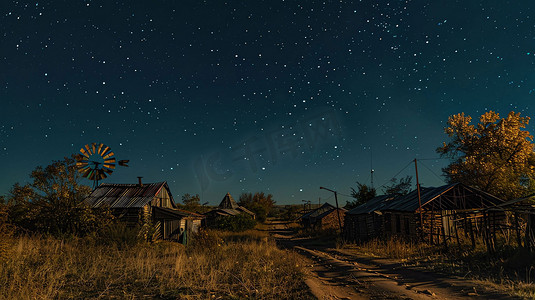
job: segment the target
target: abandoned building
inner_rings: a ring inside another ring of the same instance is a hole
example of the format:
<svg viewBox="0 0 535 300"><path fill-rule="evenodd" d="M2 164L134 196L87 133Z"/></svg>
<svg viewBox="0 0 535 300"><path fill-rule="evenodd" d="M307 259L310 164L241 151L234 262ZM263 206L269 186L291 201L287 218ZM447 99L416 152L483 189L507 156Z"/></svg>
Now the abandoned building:
<svg viewBox="0 0 535 300"><path fill-rule="evenodd" d="M482 210L504 202L499 198L477 189L460 183L455 183L438 187L421 188L419 192L415 190L405 195L384 195L376 197L361 205L347 212L345 221L344 236L348 241L364 241L374 238L387 238L393 236L401 237L405 239L420 240L433 244L444 243L459 241L460 237L465 236L474 240L474 235L488 235L490 220L495 224L499 224L504 217L503 213L497 212L484 212Z"/></svg>
<svg viewBox="0 0 535 300"><path fill-rule="evenodd" d="M138 184L101 184L93 191L85 201L94 208L103 207L109 207L112 213L117 219L126 223L128 227L133 227L141 225L147 222L153 222L156 228L159 228L160 237L164 239L178 240L183 232L197 232L204 217L205 216L183 210L177 209L167 182L163 182L144 184L140 180Z"/></svg>
<svg viewBox="0 0 535 300"><path fill-rule="evenodd" d="M321 206L311 211L306 213L300 217L300 222L304 228L321 229L338 229L341 225L343 228L345 215L347 211L343 208L339 208L338 211L332 204L326 203Z"/></svg>
<svg viewBox="0 0 535 300"><path fill-rule="evenodd" d="M254 219L256 218L256 215L252 212L244 207L238 205L237 203L229 193L227 193L222 200L217 208L206 213L207 219L207 223L209 223L218 217L229 217L236 216L240 214L246 214L250 216Z"/></svg>

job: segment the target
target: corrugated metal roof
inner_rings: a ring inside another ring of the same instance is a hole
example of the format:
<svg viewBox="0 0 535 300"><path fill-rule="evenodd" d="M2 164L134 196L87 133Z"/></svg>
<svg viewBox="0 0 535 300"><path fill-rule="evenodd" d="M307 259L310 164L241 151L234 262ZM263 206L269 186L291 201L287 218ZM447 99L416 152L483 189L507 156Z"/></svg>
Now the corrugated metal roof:
<svg viewBox="0 0 535 300"><path fill-rule="evenodd" d="M422 207L437 206L432 209L464 209L483 208L495 205L504 202L501 199L475 188L459 183L455 183L438 187L429 187L420 189L420 196ZM357 214L370 213L376 211L385 211L390 210L397 211L414 212L419 208L418 193L416 189L408 194L403 196L392 197L392 195L385 195L376 197L365 203L349 211L348 214ZM457 203L452 203L445 200L438 204L434 201L441 196L445 195L457 186L463 191L463 195L449 195L459 197L461 196L469 200L463 202L462 207Z"/></svg>
<svg viewBox="0 0 535 300"><path fill-rule="evenodd" d="M379 211L384 207L390 203L387 202L394 200L395 198L401 196L399 195L394 194L392 195L383 195L377 196L371 199L363 204L352 209L347 212L349 214L359 214L370 213L374 211Z"/></svg>
<svg viewBox="0 0 535 300"><path fill-rule="evenodd" d="M205 217L206 216L202 215L184 210L160 207L154 207L153 213L156 218L161 217L159 218L164 218L166 217L174 219L180 219L186 217L190 218L201 219Z"/></svg>
<svg viewBox="0 0 535 300"><path fill-rule="evenodd" d="M404 196L398 197L388 205L381 210L412 211L411 212L415 211L419 208L418 191L414 189L413 191ZM438 187L420 187L420 196L422 207L424 206L438 197L451 189L457 185L457 184L451 184Z"/></svg>
<svg viewBox="0 0 535 300"><path fill-rule="evenodd" d="M333 212L333 211L336 212L336 208L333 207L333 208L322 213L315 217L317 219L321 219ZM347 212L347 210L343 208L339 208L341 214L343 214ZM343 215L341 215L341 218L343 218Z"/></svg>
<svg viewBox="0 0 535 300"><path fill-rule="evenodd" d="M107 204L110 208L140 208L144 206L156 197L163 187L167 190L173 207L175 207L175 204L172 195L166 182L159 182L157 183L153 183L140 185L136 184L106 184L104 183L95 189L85 201L93 207L100 207Z"/></svg>
<svg viewBox="0 0 535 300"><path fill-rule="evenodd" d="M328 203L324 203L323 205L316 209L301 216L302 219L314 218L327 211L329 211L336 208L334 206Z"/></svg>
<svg viewBox="0 0 535 300"><path fill-rule="evenodd" d="M218 208L216 209L208 212L205 214L214 214L225 215L229 215L234 216L240 214L241 212L237 210L233 209Z"/></svg>

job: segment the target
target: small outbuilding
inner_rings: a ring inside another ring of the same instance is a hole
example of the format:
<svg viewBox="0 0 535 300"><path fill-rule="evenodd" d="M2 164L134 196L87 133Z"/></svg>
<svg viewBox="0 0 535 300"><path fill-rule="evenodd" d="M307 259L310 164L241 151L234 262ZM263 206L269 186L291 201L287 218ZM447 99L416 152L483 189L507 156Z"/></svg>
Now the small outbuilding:
<svg viewBox="0 0 535 300"><path fill-rule="evenodd" d="M255 219L256 217L255 213L252 212L244 207L238 205L237 203L229 193L227 193L222 200L217 208L206 213L207 221L209 224L219 217L229 217L236 216L242 214L248 214L251 218Z"/></svg>
<svg viewBox="0 0 535 300"><path fill-rule="evenodd" d="M323 229L335 229L339 228L340 224L344 224L345 215L347 211L343 208L335 209L337 208L328 203L324 203L323 205L318 208L306 213L300 217L301 224L304 228Z"/></svg>

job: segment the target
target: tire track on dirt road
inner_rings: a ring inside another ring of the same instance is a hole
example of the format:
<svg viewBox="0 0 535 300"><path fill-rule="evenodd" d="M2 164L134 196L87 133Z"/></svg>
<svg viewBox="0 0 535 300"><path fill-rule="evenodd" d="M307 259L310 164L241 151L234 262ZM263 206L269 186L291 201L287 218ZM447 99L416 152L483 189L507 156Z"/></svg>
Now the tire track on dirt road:
<svg viewBox="0 0 535 300"><path fill-rule="evenodd" d="M271 222L270 227L270 232L281 248L292 249L302 255L306 262L305 266L309 276L305 281L309 287L313 295L319 299L415 299L419 300L424 299L518 299L505 294L490 290L484 290L469 280L409 268L394 260L356 256L341 249L336 249L318 245L314 239L296 238L293 230L289 229L284 222Z"/></svg>

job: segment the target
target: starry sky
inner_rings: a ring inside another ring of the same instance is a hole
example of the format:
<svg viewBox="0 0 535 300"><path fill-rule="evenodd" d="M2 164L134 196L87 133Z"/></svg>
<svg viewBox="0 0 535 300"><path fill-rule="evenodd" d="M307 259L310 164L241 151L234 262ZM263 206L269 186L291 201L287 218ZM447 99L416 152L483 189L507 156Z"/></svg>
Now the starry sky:
<svg viewBox="0 0 535 300"><path fill-rule="evenodd" d="M139 175L146 182L167 181L177 202L184 193L201 195L201 201L216 205L228 191L237 199L242 192L271 192L278 204L300 203L304 200L333 202L332 193L318 189L321 185L339 191L342 204L357 180L380 189L393 177L415 176L411 159L419 159L420 184L433 187L444 183L439 175L446 162L434 152L447 138L443 131L449 115L464 112L476 118L489 109L504 115L513 110L534 118L535 112L535 2L494 0L454 1L315 1L272 0L240 1L91 1L87 0L39 1L5 1L0 3L0 194L6 194L15 182L27 183L30 171L77 152L83 145L95 142L111 146L117 159L130 159L129 168L119 167L104 183L136 183Z"/></svg>

